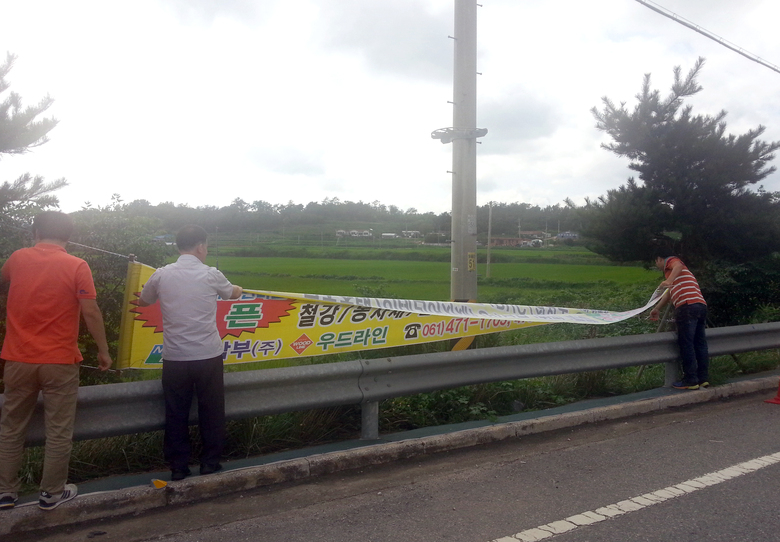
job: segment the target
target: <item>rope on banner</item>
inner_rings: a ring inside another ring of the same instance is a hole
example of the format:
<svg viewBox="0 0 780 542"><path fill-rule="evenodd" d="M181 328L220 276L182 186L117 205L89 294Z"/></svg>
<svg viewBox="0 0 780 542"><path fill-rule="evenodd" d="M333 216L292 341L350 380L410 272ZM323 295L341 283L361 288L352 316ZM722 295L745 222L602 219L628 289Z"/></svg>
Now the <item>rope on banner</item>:
<svg viewBox="0 0 780 542"><path fill-rule="evenodd" d="M136 257L132 254L128 255L121 254L95 247L78 243L72 241L68 241L68 244L77 246L83 248L100 252L124 258L134 262ZM16 226L13 222L18 222L19 220L0 212L0 216L11 221L12 223L5 225L11 228L20 231L32 234L31 227Z"/></svg>
<svg viewBox="0 0 780 542"><path fill-rule="evenodd" d="M134 255L130 254L131 255L125 255L98 248L70 241L67 243L74 245L84 248L116 256L124 258L134 262Z"/></svg>

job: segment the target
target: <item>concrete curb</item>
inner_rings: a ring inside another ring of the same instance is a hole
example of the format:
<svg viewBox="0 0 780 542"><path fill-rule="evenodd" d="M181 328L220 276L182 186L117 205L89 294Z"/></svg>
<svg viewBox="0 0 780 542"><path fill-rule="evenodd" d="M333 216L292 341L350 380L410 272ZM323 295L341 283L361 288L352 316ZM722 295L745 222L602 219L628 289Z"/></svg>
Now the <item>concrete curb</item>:
<svg viewBox="0 0 780 542"><path fill-rule="evenodd" d="M74 500L52 511L40 511L34 502L1 512L0 535L5 535L76 524L88 521L130 515L138 515L146 511L172 505L178 505L275 484L373 465L378 465L422 455L432 454L521 437L527 435L592 423L628 417L671 408L717 400L728 397L778 389L778 375L745 380L693 392L682 392L660 397L600 407L579 411L468 429L437 435L369 445L351 450L332 452L228 471L217 475L199 476L168 484L165 488L157 489L150 486L141 486L106 492L81 495Z"/></svg>

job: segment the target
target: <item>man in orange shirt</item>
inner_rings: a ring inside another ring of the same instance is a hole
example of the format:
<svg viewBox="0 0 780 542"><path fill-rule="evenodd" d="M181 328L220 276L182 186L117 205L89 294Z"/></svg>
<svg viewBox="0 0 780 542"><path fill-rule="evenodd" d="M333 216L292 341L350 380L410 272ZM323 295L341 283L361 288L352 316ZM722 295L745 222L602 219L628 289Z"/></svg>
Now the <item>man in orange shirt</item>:
<svg viewBox="0 0 780 542"><path fill-rule="evenodd" d="M113 364L108 349L102 315L96 301L96 293L90 269L84 260L68 254L65 249L73 229L72 219L62 212L46 211L35 216L33 225L34 247L17 250L6 261L0 270L0 283L8 286L6 333L0 357L4 360L4 400L0 417L0 509L15 507L21 483L17 473L21 466L27 427L36 404L39 391L43 393L46 435L43 474L40 486L39 507L45 510L53 509L76 496L78 490L74 484L66 484L71 450L79 381L79 363L83 359L77 344L80 314L98 346L98 362L101 370L106 370Z"/></svg>
<svg viewBox="0 0 780 542"><path fill-rule="evenodd" d="M680 259L667 250L661 249L655 253L655 266L664 273L665 280L658 287L668 289L650 315L650 320L657 320L661 308L671 301L675 309L675 321L683 371L683 379L671 385L677 389L692 390L709 387L709 378L708 369L709 365L708 346L705 334L707 307L696 278Z"/></svg>

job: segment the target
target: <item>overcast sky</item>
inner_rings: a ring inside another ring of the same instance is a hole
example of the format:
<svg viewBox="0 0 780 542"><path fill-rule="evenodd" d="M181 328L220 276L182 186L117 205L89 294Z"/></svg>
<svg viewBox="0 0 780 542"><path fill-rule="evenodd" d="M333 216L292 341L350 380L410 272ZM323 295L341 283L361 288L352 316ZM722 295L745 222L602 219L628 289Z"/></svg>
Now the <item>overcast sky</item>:
<svg viewBox="0 0 780 542"><path fill-rule="evenodd" d="M306 203L334 197L441 213L451 208L451 147L430 138L431 131L452 125L453 0L68 0L22 0L3 3L0 20L0 54L10 51L19 57L8 79L28 105L49 94L56 100L50 112L60 121L47 144L21 156L4 156L0 162L0 181L10 181L27 172L53 180L64 177L70 185L58 192L63 211L76 211L87 201L104 206L116 192L125 200L225 206L233 200ZM687 71L699 56L707 58L700 82L705 89L691 101L697 114L727 110L728 131L736 134L765 124L764 140L780 140L780 75L631 0L481 0L478 23L478 126L490 130L478 148L477 177L478 205L493 201L554 205L569 197L579 204L620 185L631 175L626 161L599 147L605 140L590 111L604 96L633 105L644 73L652 73L653 86L667 92L676 65ZM780 64L780 4L775 0L661 0L659 4L773 64ZM764 180L766 190L780 190L780 173Z"/></svg>

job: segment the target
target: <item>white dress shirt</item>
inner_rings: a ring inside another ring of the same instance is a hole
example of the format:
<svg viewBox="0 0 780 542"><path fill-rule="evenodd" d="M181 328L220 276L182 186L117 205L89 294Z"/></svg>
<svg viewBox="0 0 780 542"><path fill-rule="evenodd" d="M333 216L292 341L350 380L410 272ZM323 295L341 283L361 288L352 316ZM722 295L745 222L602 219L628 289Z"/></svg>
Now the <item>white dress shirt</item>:
<svg viewBox="0 0 780 542"><path fill-rule="evenodd" d="M217 296L229 299L233 291L233 286L220 271L201 262L196 256L189 254L182 254L176 262L156 270L144 286L140 297L146 303L151 304L159 299L163 321L163 359L178 361L209 359L223 354L223 345L216 326Z"/></svg>

